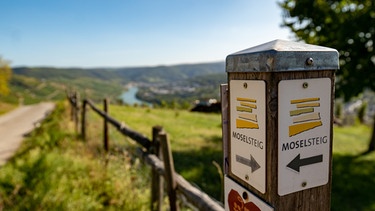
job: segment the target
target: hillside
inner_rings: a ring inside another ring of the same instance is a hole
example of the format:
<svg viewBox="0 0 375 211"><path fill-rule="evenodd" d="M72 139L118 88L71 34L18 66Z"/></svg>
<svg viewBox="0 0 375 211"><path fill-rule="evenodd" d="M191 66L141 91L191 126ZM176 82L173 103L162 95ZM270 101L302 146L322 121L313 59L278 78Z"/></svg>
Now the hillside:
<svg viewBox="0 0 375 211"><path fill-rule="evenodd" d="M54 96L50 99L61 99L66 89L76 90L95 100L102 99L108 97L114 102L124 90L125 85L130 84L134 84L139 87L140 92L136 95L141 99L153 103L170 102L174 101L181 102L191 102L196 99L207 98L218 98L219 85L226 82L225 65L224 61L214 63L190 64L168 66L146 67L108 68L65 68L43 67L17 67L13 68L13 78L11 82L12 90L17 90L18 96L30 96L25 91L30 93L37 98L42 98L46 96ZM43 84L51 91L46 91L44 96L39 85ZM22 97L31 100L31 97ZM35 90L36 86L40 89Z"/></svg>
<svg viewBox="0 0 375 211"><path fill-rule="evenodd" d="M80 78L90 78L111 81L117 81L123 83L133 82L140 83L148 83L173 82L177 80L183 80L193 78L197 76L220 73L225 74L225 66L224 62L218 62L216 63L190 64L169 66L145 67L110 68L64 68L42 67L19 67L13 68L13 73L16 74L40 79L61 80L61 81L68 80L74 80Z"/></svg>
<svg viewBox="0 0 375 211"><path fill-rule="evenodd" d="M0 96L0 102L14 104L31 104L43 101L56 101L65 98L67 90L76 90L88 97L94 100L100 100L106 97L113 99L116 99L120 95L123 90L122 86L118 83L92 78L85 78L69 79L63 78L49 79L26 76L21 74L14 73L10 82L11 95L5 96Z"/></svg>

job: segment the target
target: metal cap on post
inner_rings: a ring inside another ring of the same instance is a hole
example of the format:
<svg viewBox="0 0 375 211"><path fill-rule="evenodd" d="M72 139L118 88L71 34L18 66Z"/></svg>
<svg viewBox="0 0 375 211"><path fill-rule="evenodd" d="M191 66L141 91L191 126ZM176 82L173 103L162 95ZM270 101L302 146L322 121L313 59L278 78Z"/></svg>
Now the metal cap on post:
<svg viewBox="0 0 375 211"><path fill-rule="evenodd" d="M226 61L226 72L270 72L316 70L335 70L339 68L338 58L338 54L337 50L330 48L307 44L281 40L275 40L270 42L228 55Z"/></svg>
<svg viewBox="0 0 375 211"><path fill-rule="evenodd" d="M226 70L228 74L229 96L229 101L228 152L229 169L225 184L226 204L227 210L241 198L244 205L249 204L263 210L330 210L332 142L333 103L334 83L335 72L339 67L337 50L330 48L282 40L276 40L229 55L226 59Z"/></svg>

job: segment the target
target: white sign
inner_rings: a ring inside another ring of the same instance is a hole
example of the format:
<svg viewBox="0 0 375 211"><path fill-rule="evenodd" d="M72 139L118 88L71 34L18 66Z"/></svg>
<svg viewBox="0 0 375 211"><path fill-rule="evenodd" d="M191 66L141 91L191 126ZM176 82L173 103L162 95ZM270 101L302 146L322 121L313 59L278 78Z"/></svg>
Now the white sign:
<svg viewBox="0 0 375 211"><path fill-rule="evenodd" d="M265 129L266 125L265 100L265 82L260 80L231 80L230 83L230 139L230 171L235 175L262 193L265 193L266 173L266 133Z"/></svg>
<svg viewBox="0 0 375 211"><path fill-rule="evenodd" d="M281 196L291 193L327 184L329 177L329 172L331 125L331 80L328 78L320 78L316 79L288 80L280 81L279 86L278 100L279 104L278 141L278 194Z"/></svg>
<svg viewBox="0 0 375 211"><path fill-rule="evenodd" d="M274 209L255 195L250 192L229 178L225 176L225 210L228 211L248 210L251 211L273 211Z"/></svg>

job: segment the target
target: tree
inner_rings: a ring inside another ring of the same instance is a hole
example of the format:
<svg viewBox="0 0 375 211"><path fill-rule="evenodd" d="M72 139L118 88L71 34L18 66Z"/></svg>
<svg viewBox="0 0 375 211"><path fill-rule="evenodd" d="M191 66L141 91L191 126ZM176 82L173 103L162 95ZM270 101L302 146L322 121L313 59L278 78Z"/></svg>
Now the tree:
<svg viewBox="0 0 375 211"><path fill-rule="evenodd" d="M12 72L8 61L4 60L0 57L0 95L2 95L4 96L9 94L9 90L8 83L11 77L11 74Z"/></svg>
<svg viewBox="0 0 375 211"><path fill-rule="evenodd" d="M375 53L374 49L375 25L375 2L372 0L284 0L278 4L283 10L283 26L288 28L294 33L296 40L304 40L306 43L320 45L334 48L338 50L340 55L340 69L336 74L336 96L342 97L346 100L361 93L366 87L375 91ZM368 152L375 150L375 120L374 122L374 131L369 146Z"/></svg>

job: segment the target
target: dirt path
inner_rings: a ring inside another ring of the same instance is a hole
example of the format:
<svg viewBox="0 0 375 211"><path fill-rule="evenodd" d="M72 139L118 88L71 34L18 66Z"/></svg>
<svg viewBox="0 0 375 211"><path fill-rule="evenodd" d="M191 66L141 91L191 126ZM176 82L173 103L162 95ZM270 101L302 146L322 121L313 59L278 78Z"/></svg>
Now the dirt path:
<svg viewBox="0 0 375 211"><path fill-rule="evenodd" d="M13 155L20 145L25 135L32 131L38 123L42 120L54 109L55 105L52 103L40 103L34 105L22 106L4 115L0 116L0 166L4 164Z"/></svg>

